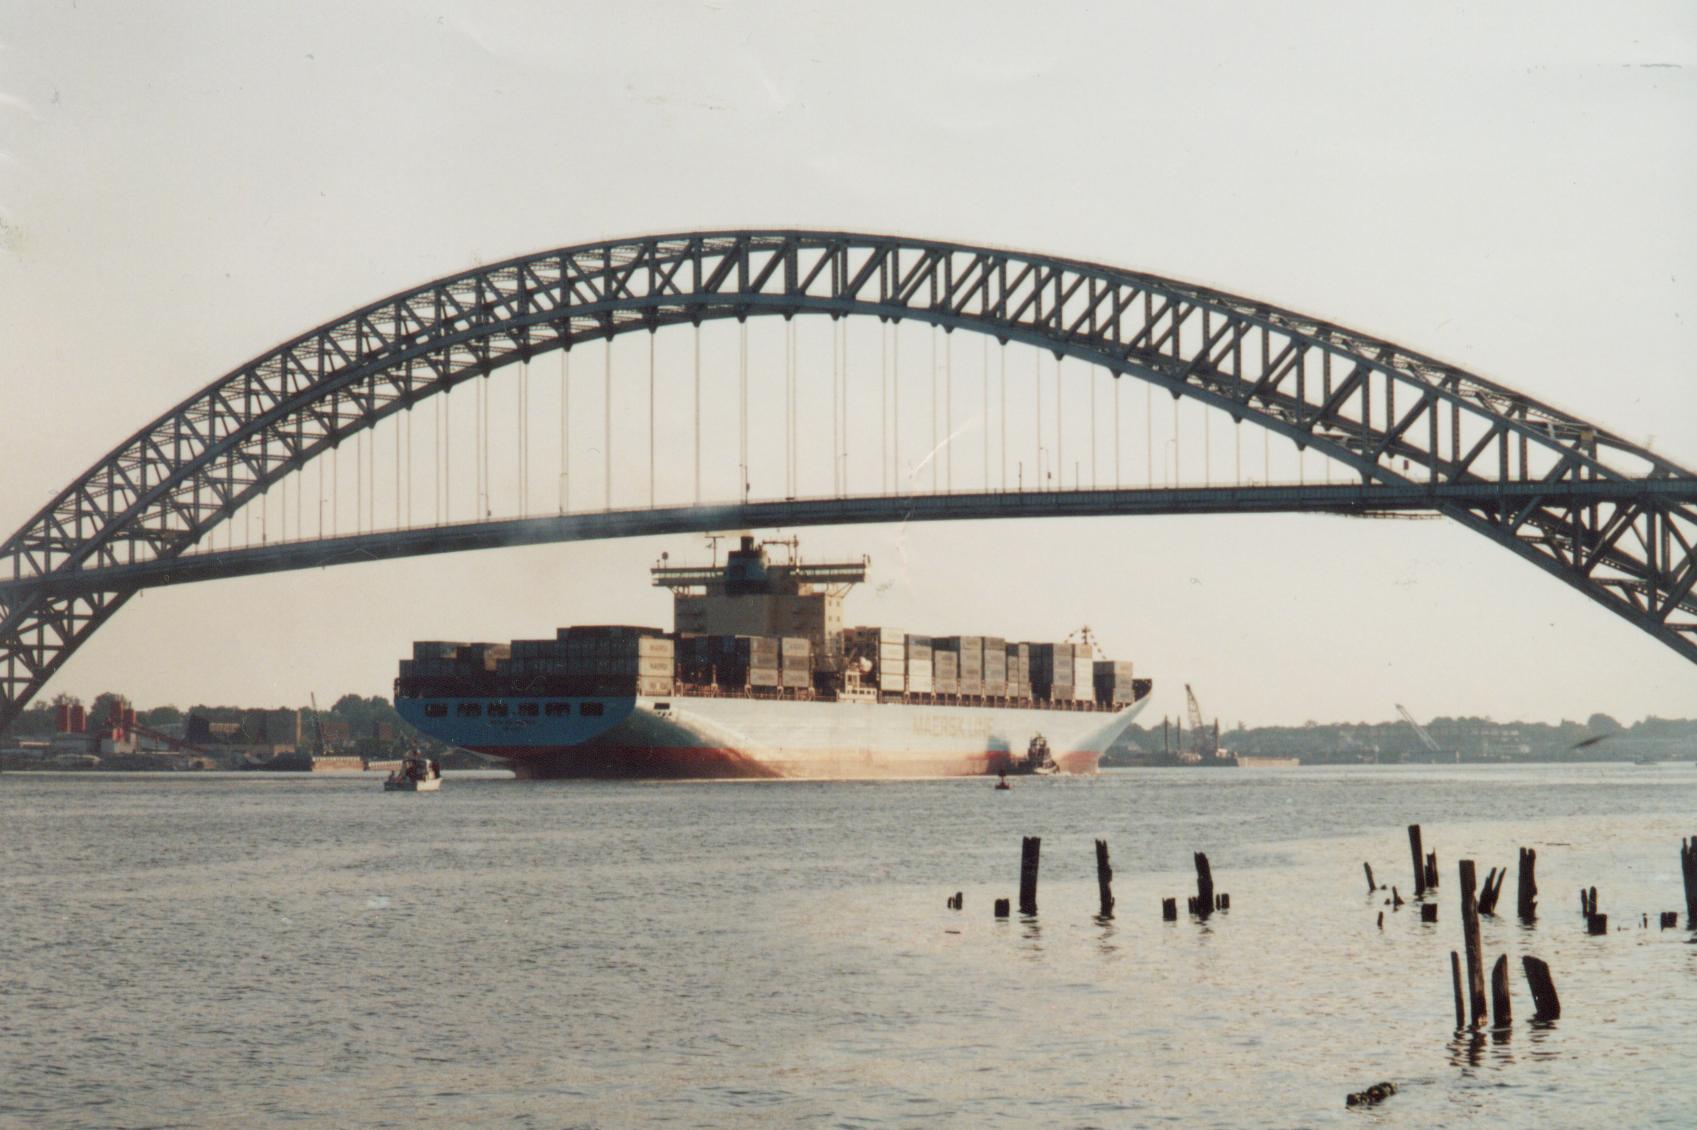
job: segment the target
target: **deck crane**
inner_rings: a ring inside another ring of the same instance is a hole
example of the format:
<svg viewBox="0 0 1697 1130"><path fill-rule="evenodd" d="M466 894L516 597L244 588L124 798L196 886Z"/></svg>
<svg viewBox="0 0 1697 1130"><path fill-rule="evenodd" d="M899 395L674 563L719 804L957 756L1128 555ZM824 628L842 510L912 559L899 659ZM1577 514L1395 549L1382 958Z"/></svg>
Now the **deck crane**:
<svg viewBox="0 0 1697 1130"><path fill-rule="evenodd" d="M1402 704L1396 703L1396 708L1402 718L1413 729L1423 746L1432 754L1441 756L1442 750L1426 730L1418 723L1407 709Z"/></svg>

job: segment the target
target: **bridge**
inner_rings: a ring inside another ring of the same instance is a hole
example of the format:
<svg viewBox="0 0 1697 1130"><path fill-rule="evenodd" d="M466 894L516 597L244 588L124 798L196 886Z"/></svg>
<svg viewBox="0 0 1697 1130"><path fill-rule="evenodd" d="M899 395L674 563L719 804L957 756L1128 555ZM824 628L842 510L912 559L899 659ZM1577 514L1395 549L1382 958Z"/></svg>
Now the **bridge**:
<svg viewBox="0 0 1697 1130"><path fill-rule="evenodd" d="M1630 441L1490 380L1382 340L1256 301L1118 267L993 248L846 232L740 231L655 236L557 249L463 272L382 299L311 329L222 376L144 426L64 488L0 547L0 731L109 617L142 588L265 572L506 545L739 527L1160 513L1293 512L1438 515L1466 526L1576 588L1694 662L1697 658L1697 475ZM546 354L558 356L558 376L532 372ZM979 346L975 360L955 343L964 329ZM415 417L429 417L430 441L417 444ZM1156 390L1171 395L1171 423L1156 405Z"/></svg>

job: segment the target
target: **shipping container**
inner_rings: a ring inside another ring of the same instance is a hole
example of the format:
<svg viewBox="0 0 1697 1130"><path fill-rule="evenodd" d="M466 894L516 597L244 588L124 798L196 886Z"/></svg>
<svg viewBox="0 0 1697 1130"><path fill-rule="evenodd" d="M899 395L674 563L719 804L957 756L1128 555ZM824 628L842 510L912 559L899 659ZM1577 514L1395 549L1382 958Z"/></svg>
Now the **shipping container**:
<svg viewBox="0 0 1697 1130"><path fill-rule="evenodd" d="M810 667L787 667L781 670L780 682L781 686L787 689L809 689L812 685L812 673Z"/></svg>
<svg viewBox="0 0 1697 1130"><path fill-rule="evenodd" d="M460 648L466 646L463 642L431 641L416 641L413 645L413 660L453 660L457 655Z"/></svg>

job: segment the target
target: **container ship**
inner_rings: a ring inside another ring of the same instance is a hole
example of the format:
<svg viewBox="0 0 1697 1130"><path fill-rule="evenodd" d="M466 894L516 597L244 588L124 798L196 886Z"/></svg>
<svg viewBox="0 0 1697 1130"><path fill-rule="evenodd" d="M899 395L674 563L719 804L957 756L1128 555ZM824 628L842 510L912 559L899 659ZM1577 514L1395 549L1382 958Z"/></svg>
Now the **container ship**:
<svg viewBox="0 0 1697 1130"><path fill-rule="evenodd" d="M1152 681L1133 677L1131 663L1098 657L1091 642L1013 642L994 636L929 636L881 626L844 627L843 598L866 577L867 562L803 563L795 541L761 543L745 535L722 563L678 567L663 558L652 570L653 583L674 593L674 631L622 624L561 627L552 638L493 643L418 641L395 681L395 704L402 717L431 738L501 760L528 778L905 778L1048 772L1087 773L1145 705ZM774 562L769 548L788 547L788 562Z"/></svg>

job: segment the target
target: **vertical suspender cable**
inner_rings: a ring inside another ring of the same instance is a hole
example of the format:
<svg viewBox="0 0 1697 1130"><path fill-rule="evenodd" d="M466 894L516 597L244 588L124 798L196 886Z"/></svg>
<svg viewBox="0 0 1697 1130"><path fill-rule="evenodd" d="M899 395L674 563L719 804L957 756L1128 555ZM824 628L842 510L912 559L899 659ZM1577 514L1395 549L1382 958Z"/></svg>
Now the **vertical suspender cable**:
<svg viewBox="0 0 1697 1130"><path fill-rule="evenodd" d="M1173 401L1173 442L1174 452L1172 484L1175 488L1179 485L1181 464L1180 401L1176 396Z"/></svg>
<svg viewBox="0 0 1697 1130"><path fill-rule="evenodd" d="M947 460L944 470L944 489L954 491L954 334L944 333L944 449Z"/></svg>
<svg viewBox="0 0 1697 1130"><path fill-rule="evenodd" d="M739 322L739 475L738 494L746 503L750 485L748 461L747 411L748 401L748 332L746 319Z"/></svg>
<svg viewBox="0 0 1697 1130"><path fill-rule="evenodd" d="M528 414L529 359L522 361L519 395L518 421L519 427L519 516L525 516L528 512Z"/></svg>
<svg viewBox="0 0 1697 1130"><path fill-rule="evenodd" d="M603 443L604 465L604 490L605 508L610 510L612 501L611 460L611 391L613 339L610 333L606 339L604 355L604 432Z"/></svg>
<svg viewBox="0 0 1697 1130"><path fill-rule="evenodd" d="M898 493L903 489L901 481L901 459L899 417L900 368L899 353L900 334L898 322L893 325L891 339L892 344L891 355L892 364L890 388L891 400L891 466L892 482Z"/></svg>
<svg viewBox="0 0 1697 1130"><path fill-rule="evenodd" d="M486 518L492 516L493 491L490 472L490 431L492 400L489 390L490 375L486 370L481 381L483 389L482 446L481 467L484 486L484 505L481 517Z"/></svg>
<svg viewBox="0 0 1697 1130"><path fill-rule="evenodd" d="M414 492L413 473L414 451L414 426L413 407L409 405L405 415L406 425L406 488L405 521L408 528L414 524ZM413 383L409 379L409 392Z"/></svg>
<svg viewBox="0 0 1697 1130"><path fill-rule="evenodd" d="M1055 398L1056 402L1055 417L1057 432L1056 454L1054 467L1059 488L1064 490L1064 425L1063 402L1063 379L1062 358L1058 355L1055 359Z"/></svg>
<svg viewBox="0 0 1697 1130"><path fill-rule="evenodd" d="M791 499L796 496L796 320L784 318L784 498Z"/></svg>
<svg viewBox="0 0 1697 1130"><path fill-rule="evenodd" d="M655 467L655 347L656 332L651 329L649 341L648 390L649 425L648 429L649 481L649 507L654 508L656 500Z"/></svg>
<svg viewBox="0 0 1697 1130"><path fill-rule="evenodd" d="M877 327L877 484L884 494L889 494L889 322L878 322Z"/></svg>
<svg viewBox="0 0 1697 1130"><path fill-rule="evenodd" d="M694 467L694 501L698 506L701 501L701 378L700 361L701 357L700 334L699 322L694 325L693 345L694 421L694 443L693 447Z"/></svg>
<svg viewBox="0 0 1697 1130"><path fill-rule="evenodd" d="M841 486L843 494L849 494L849 397L848 393L849 381L849 324L845 317L842 321L841 354L841 364L842 378L841 386L842 412L841 426L842 430L842 448L840 457L842 462Z"/></svg>
<svg viewBox="0 0 1697 1130"><path fill-rule="evenodd" d="M1034 479L1037 489L1043 489L1043 462L1044 448L1043 443L1041 391L1041 366L1042 354L1040 350L1034 350L1034 414L1036 445Z"/></svg>
<svg viewBox="0 0 1697 1130"><path fill-rule="evenodd" d="M1234 478L1236 485L1242 485L1241 421L1235 424L1233 429L1235 449L1234 470Z"/></svg>
<svg viewBox="0 0 1697 1130"><path fill-rule="evenodd" d="M319 538L323 538L325 534L324 525L324 487L325 477L324 472L325 462L321 457L318 461L318 488L317 527L317 534Z"/></svg>
<svg viewBox="0 0 1697 1130"><path fill-rule="evenodd" d="M1146 456L1147 460L1146 481L1146 486L1153 487L1153 445L1152 441L1153 431L1152 419L1153 415L1153 384L1146 382L1146 410L1145 414L1146 428Z"/></svg>
<svg viewBox="0 0 1697 1130"><path fill-rule="evenodd" d="M841 344L841 320L833 318L832 324L832 488L834 496L841 496L840 433L840 417L839 413L841 374L840 362Z"/></svg>
<svg viewBox="0 0 1697 1130"><path fill-rule="evenodd" d="M1097 485L1097 454L1098 430L1096 413L1095 372L1095 366L1086 365L1086 376L1090 390L1089 403L1092 467L1092 484L1093 490Z"/></svg>
<svg viewBox="0 0 1697 1130"><path fill-rule="evenodd" d="M1121 484L1121 390L1123 378L1116 374L1111 374L1113 382L1114 442L1114 485L1117 490Z"/></svg>
<svg viewBox="0 0 1697 1130"><path fill-rule="evenodd" d="M1211 485L1211 414L1204 405L1202 414L1204 421L1204 485Z"/></svg>
<svg viewBox="0 0 1697 1130"><path fill-rule="evenodd" d="M402 421L397 417L394 422L395 481L395 511L394 528L401 528L403 520L403 498L404 482L402 474L403 436Z"/></svg>
<svg viewBox="0 0 1697 1130"><path fill-rule="evenodd" d="M569 343L560 353L560 512L565 515L565 507L572 505L572 347Z"/></svg>
<svg viewBox="0 0 1697 1130"><path fill-rule="evenodd" d="M1005 345L999 345L1000 385L1001 404L1000 409L1001 438L999 447L1001 464L1001 486L1004 493L1007 488L1007 368L1006 360L1007 349Z"/></svg>
<svg viewBox="0 0 1697 1130"><path fill-rule="evenodd" d="M939 482L939 470L940 454L938 448L938 359L937 338L938 330L933 326L930 333L931 351L931 409L930 413L931 431L931 445L929 457L931 466L932 493L937 493Z"/></svg>
<svg viewBox="0 0 1697 1130"><path fill-rule="evenodd" d="M989 389L989 337L982 337L981 398L982 426L981 430L982 484L985 493L991 489L988 456L990 442L989 423L990 402L988 397Z"/></svg>
<svg viewBox="0 0 1697 1130"><path fill-rule="evenodd" d="M437 420L439 428L438 445L438 464L436 468L436 490L437 524L445 524L448 520L450 508L447 492L448 477L451 470L451 422L450 403L451 389L444 389L437 397Z"/></svg>

